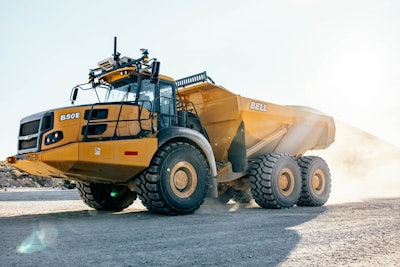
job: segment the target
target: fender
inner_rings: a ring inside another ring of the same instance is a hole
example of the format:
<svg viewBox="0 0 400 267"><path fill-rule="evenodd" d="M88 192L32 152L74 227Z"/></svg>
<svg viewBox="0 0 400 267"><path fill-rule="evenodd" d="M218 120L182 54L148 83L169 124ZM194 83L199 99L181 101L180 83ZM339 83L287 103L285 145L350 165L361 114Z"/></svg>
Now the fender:
<svg viewBox="0 0 400 267"><path fill-rule="evenodd" d="M168 127L170 128L165 128L161 130L157 133L158 143L159 148L165 143L170 140L177 139L187 139L191 141L197 145L202 151L205 155L209 164L211 171L212 176L215 177L217 176L217 169L214 155L210 144L206 138L202 134L197 131L188 128L176 127Z"/></svg>

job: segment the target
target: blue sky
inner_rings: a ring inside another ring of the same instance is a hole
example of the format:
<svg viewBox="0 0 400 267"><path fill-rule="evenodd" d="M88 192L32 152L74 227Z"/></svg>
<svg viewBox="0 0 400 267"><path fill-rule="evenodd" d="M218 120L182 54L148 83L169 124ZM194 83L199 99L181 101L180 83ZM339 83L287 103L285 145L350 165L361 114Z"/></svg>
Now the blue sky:
<svg viewBox="0 0 400 267"><path fill-rule="evenodd" d="M161 61L161 72L176 79L206 70L215 82L238 94L280 104L308 105L400 146L400 107L398 103L400 84L400 1L236 1L232 0L208 1L74 1L25 1L1 1L0 18L0 72L2 76L2 102L3 125L1 133L0 159L16 153L19 122L21 118L40 111L69 105L70 88L79 83L86 82L89 69L96 67L97 62L112 55L113 49L113 37L118 36L118 50L125 56L140 57L140 48L148 48L151 56Z"/></svg>

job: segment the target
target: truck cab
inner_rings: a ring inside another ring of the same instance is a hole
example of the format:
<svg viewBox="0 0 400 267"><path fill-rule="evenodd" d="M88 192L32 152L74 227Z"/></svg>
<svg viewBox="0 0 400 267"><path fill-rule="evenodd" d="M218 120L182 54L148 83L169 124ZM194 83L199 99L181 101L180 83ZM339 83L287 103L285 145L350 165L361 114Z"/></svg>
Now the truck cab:
<svg viewBox="0 0 400 267"><path fill-rule="evenodd" d="M133 68L127 68L117 73L110 73L100 77L103 81L108 83L108 89L105 101L107 103L130 103L144 108L149 111L152 117L157 114L157 128L160 129L177 125L177 118L176 87L175 82L172 78L165 76L160 77L157 83L153 81L148 73L136 73Z"/></svg>

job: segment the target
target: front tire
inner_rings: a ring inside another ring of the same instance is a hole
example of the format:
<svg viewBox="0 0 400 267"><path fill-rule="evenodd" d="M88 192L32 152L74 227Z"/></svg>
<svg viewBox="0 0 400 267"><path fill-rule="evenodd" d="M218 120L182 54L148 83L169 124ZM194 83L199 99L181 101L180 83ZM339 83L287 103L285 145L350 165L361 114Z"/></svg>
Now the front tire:
<svg viewBox="0 0 400 267"><path fill-rule="evenodd" d="M322 158L314 156L306 156L298 158L298 163L301 169L302 177L302 192L300 197L296 205L303 206L321 206L325 204L329 198L330 193L331 189L331 177L329 169L327 164Z"/></svg>
<svg viewBox="0 0 400 267"><path fill-rule="evenodd" d="M81 182L77 182L77 188L80 195L83 201L90 207L99 210L120 211L126 208L131 205L136 198L137 194L131 191L127 186L110 184L95 183Z"/></svg>
<svg viewBox="0 0 400 267"><path fill-rule="evenodd" d="M259 158L252 166L250 172L250 178L251 192L256 203L263 208L286 208L294 206L300 197L301 189L301 173L296 161L288 154L284 153L271 153Z"/></svg>
<svg viewBox="0 0 400 267"><path fill-rule="evenodd" d="M185 142L172 142L164 145L157 151L152 160L149 167L143 172L137 180L137 190L143 204L152 212L174 215L191 214L200 207L206 197L210 181L210 170L207 162L203 154L194 146Z"/></svg>

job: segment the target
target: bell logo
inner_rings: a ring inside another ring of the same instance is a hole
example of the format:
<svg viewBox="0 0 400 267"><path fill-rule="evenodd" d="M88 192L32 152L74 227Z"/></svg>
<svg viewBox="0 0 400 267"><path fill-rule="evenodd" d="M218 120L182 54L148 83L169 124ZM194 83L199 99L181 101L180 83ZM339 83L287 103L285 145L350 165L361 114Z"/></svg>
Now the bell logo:
<svg viewBox="0 0 400 267"><path fill-rule="evenodd" d="M252 101L251 103L250 101L250 108L251 110L255 110L265 112L267 112L267 104L256 102Z"/></svg>

